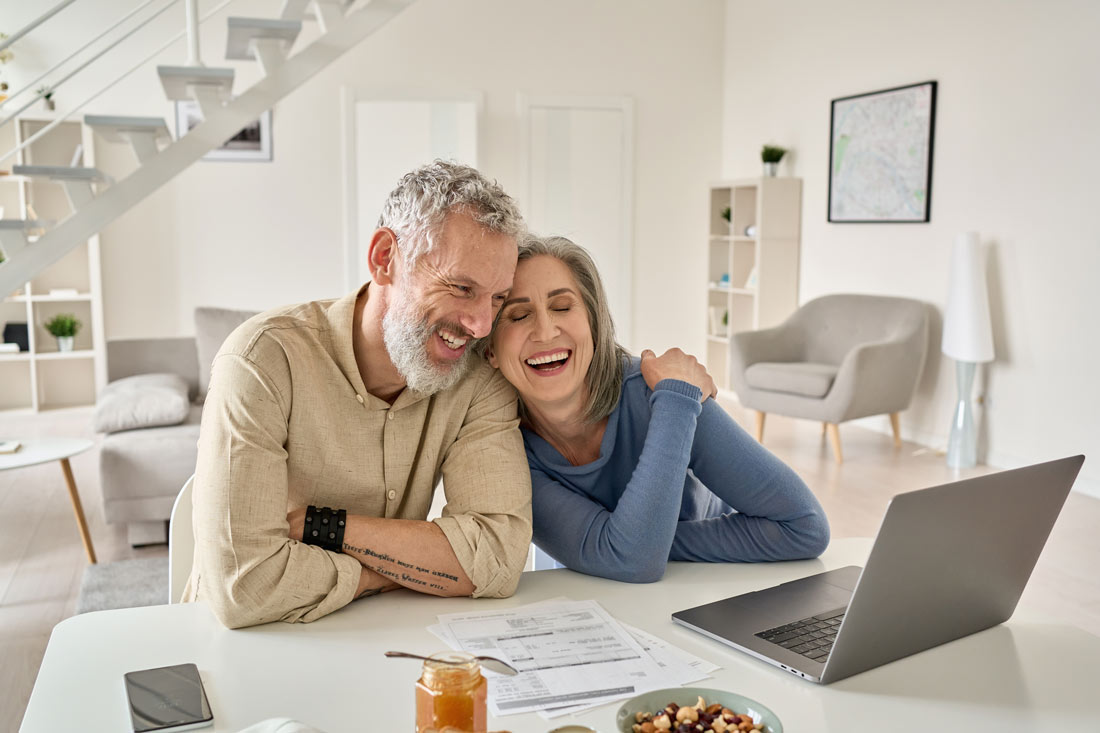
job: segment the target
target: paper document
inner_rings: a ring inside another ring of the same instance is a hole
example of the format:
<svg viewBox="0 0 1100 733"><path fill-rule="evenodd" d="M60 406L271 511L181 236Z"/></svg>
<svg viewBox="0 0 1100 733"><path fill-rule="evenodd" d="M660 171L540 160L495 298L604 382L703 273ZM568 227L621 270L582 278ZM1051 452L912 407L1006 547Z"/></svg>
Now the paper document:
<svg viewBox="0 0 1100 733"><path fill-rule="evenodd" d="M603 702L682 683L667 673L596 601L575 601L552 604L543 604L497 611L441 615L439 619L443 639L470 654L497 656L521 671L516 677L493 676L489 678L489 703L495 716Z"/></svg>

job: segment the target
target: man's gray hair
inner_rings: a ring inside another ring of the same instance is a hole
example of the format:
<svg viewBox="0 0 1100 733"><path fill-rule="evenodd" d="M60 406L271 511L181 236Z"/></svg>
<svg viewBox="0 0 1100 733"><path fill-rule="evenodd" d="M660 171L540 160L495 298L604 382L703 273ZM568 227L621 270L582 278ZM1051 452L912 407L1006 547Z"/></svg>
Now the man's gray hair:
<svg viewBox="0 0 1100 733"><path fill-rule="evenodd" d="M515 202L497 182L488 179L475 169L450 161L436 160L405 175L386 199L377 226L392 229L398 237L398 248L409 267L413 267L420 256L434 249L436 237L448 212L457 211L468 215L488 230L518 239L527 230Z"/></svg>
<svg viewBox="0 0 1100 733"><path fill-rule="evenodd" d="M518 259L522 261L541 255L551 256L560 261L569 269L577 284L586 310L593 343L593 357L585 377L588 394L584 418L591 424L609 416L619 402L625 368L630 358L629 354L615 339L614 326L605 290L595 262L585 249L564 237L537 237L529 235L520 241Z"/></svg>

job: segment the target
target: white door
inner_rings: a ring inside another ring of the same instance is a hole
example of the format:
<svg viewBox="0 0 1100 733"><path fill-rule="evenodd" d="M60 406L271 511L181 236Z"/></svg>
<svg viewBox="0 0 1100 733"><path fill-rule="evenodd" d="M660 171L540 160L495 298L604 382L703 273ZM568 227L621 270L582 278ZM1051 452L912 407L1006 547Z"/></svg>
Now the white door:
<svg viewBox="0 0 1100 733"><path fill-rule="evenodd" d="M541 235L558 235L567 237L591 252L605 284L619 342L630 348L632 337L632 268L633 114L632 101L627 98L550 98L521 96L519 101L521 124L521 166L526 192L521 206L532 232Z"/></svg>

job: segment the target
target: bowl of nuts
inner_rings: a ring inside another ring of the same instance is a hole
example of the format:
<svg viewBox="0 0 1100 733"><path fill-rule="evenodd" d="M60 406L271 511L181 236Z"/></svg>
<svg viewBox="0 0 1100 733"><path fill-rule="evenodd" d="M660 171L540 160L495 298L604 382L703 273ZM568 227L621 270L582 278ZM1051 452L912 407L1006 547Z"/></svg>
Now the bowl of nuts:
<svg viewBox="0 0 1100 733"><path fill-rule="evenodd" d="M626 733L782 733L783 729L778 717L769 709L752 699L733 693L711 689L685 687L658 690L642 694L630 700L620 707L616 719L618 732Z"/></svg>

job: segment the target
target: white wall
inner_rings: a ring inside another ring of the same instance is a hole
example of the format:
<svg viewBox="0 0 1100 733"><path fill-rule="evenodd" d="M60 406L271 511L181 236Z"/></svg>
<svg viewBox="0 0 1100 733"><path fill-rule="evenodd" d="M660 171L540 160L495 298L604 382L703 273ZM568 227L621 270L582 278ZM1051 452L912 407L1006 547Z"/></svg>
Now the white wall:
<svg viewBox="0 0 1100 733"><path fill-rule="evenodd" d="M1081 452L1090 456L1077 487L1100 495L1100 330L1093 320L1100 307L1100 220L1095 213L1100 167L1100 5L1092 0L1009 1L1005 0L936 0L906 4L867 0L787 0L765 4L754 0L728 0L726 20L723 174L728 177L754 175L760 170L759 147L768 141L793 149L779 173L804 178L801 301L838 291L894 294L922 299L942 310L946 297L950 249L955 233L975 228L989 249L989 277L997 359L986 371L983 447L989 464L1005 467ZM831 224L826 222L830 99L928 80L939 81L929 224ZM936 321L931 359L912 408L901 416L904 434L938 448L946 443L955 392L953 364L939 353L940 321Z"/></svg>
<svg viewBox="0 0 1100 733"><path fill-rule="evenodd" d="M649 0L639 3L632 0L421 0L353 51L274 108L274 163L200 162L102 233L106 328L109 339L192 332L191 313L196 305L256 308L341 294L344 286L340 89L344 85L401 97L482 93L485 101L478 142L482 169L516 195L520 194L516 93L633 96L636 105L635 274L634 343L661 349L684 342L680 327L683 316L665 302L703 304L696 291L704 266L699 243L705 235L705 186L719 172L724 4L719 0ZM59 15L38 45L29 44L17 61L44 63L72 45L80 30L106 25L89 6L112 8L119 16L137 0L101 0L71 7L76 29ZM141 114L171 114L152 70L142 70L92 109ZM102 143L97 146L100 166L116 174L132 166L127 148ZM207 65L223 64L224 22L204 30L204 54ZM16 0L0 0L5 28L18 26L37 11ZM239 0L228 8L233 15L270 15L279 3ZM182 63L185 49L179 44L158 63ZM78 92L58 91L61 111ZM256 76L249 64L233 64L244 75ZM703 331L699 325L695 347L702 347Z"/></svg>

